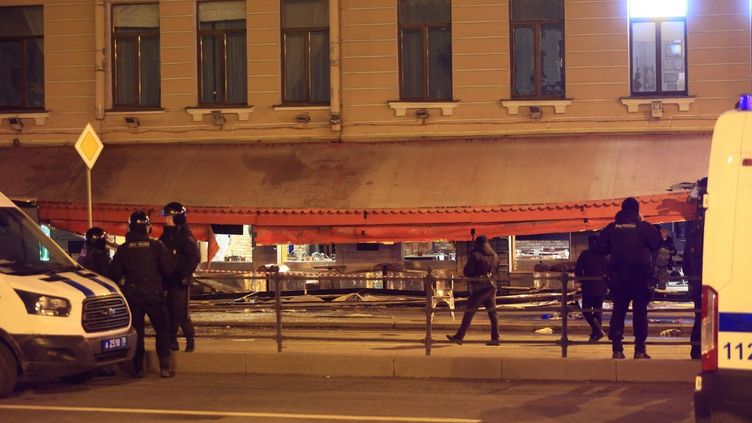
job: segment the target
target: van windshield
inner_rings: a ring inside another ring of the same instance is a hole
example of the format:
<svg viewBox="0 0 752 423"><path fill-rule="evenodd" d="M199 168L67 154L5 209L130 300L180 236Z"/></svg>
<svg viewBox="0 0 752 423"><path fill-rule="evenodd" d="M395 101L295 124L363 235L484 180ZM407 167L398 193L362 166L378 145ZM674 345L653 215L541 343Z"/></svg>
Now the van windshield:
<svg viewBox="0 0 752 423"><path fill-rule="evenodd" d="M58 245L43 233L39 227L21 211L15 208L7 207L0 207L0 273L22 275L60 272L77 268L75 263L69 259Z"/></svg>

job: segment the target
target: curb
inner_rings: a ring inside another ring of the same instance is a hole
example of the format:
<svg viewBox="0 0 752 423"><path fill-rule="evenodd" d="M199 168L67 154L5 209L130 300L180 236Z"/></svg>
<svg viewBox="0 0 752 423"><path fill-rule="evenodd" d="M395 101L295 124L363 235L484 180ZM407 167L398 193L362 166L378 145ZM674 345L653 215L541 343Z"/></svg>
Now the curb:
<svg viewBox="0 0 752 423"><path fill-rule="evenodd" d="M691 383L700 370L699 362L689 360L669 360L665 359L633 360L551 358L425 357L391 357L310 353L227 353L177 352L172 355L176 372L200 373L267 374L321 376L360 377L435 378L466 380L516 380L630 382L668 382ZM146 368L156 373L158 367L154 351L147 351Z"/></svg>

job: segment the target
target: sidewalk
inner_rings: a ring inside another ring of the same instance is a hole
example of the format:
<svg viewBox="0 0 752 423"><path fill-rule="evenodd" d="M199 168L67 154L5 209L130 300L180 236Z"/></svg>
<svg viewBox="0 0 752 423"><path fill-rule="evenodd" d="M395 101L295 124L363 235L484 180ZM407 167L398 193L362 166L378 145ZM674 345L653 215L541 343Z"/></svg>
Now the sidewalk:
<svg viewBox="0 0 752 423"><path fill-rule="evenodd" d="M196 352L190 353L178 352L173 356L177 372L202 373L291 374L329 376L438 378L468 379L602 381L619 382L692 382L700 369L700 362L688 360L689 345L669 345L688 339L654 337L655 327L651 330L648 348L653 360L632 360L633 345L625 345L626 360L612 360L610 343L603 339L599 344L586 344L587 334L582 321L574 321L569 338L574 344L568 346L568 358L561 358L561 348L553 343L560 335L537 335L532 330L542 322L506 321L502 313L501 323L502 346L485 346L488 335L488 322L484 313L478 313L463 346L449 343L444 336L455 332L460 316L452 323L447 313L437 313L433 324L431 356L426 356L423 340L425 333L425 318L419 309L405 312L373 313L351 313L327 316L296 313L283 315L283 350L278 354L272 313L253 313L225 313L221 321L195 312L194 317L200 329ZM558 331L559 321L550 321L548 326ZM149 355L151 366L156 362L151 345ZM626 341L631 342L631 329L628 325Z"/></svg>

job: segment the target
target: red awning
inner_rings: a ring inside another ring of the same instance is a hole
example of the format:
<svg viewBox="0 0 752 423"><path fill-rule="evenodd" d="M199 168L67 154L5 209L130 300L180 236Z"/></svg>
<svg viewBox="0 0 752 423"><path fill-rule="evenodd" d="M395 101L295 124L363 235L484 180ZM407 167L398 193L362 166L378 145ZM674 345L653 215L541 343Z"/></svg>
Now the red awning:
<svg viewBox="0 0 752 423"><path fill-rule="evenodd" d="M211 224L251 224L257 244L314 243L340 243L392 241L470 240L473 233L496 236L570 232L600 229L610 222L620 207L622 199L598 201L523 205L395 209L293 209L192 207L189 213L191 225L198 239L212 239ZM687 202L687 192L639 197L643 217L648 221L656 223L688 220L694 217L694 206ZM87 213L85 205L54 202L39 202L39 219L60 228L82 233L87 229ZM94 224L105 228L111 233L123 235L126 231L128 218L134 210L160 210L158 205L131 205L95 204L94 209ZM161 218L154 213L155 234L161 232Z"/></svg>

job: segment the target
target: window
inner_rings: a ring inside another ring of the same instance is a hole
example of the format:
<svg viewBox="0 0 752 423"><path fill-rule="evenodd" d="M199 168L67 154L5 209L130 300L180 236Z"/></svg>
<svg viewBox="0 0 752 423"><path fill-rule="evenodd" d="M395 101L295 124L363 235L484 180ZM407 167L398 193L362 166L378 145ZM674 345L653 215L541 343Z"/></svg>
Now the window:
<svg viewBox="0 0 752 423"><path fill-rule="evenodd" d="M570 261L570 234L555 233L553 234L525 235L516 236L514 244L515 247L513 263L513 271L534 271L546 266L550 266L556 264L566 263ZM535 281L536 286L550 287L550 282L544 279Z"/></svg>
<svg viewBox="0 0 752 423"><path fill-rule="evenodd" d="M160 62L159 39L159 4L140 4L112 5L113 104L115 108L131 108L160 107Z"/></svg>
<svg viewBox="0 0 752 423"><path fill-rule="evenodd" d="M0 109L44 109L44 48L43 25L43 9L40 5L31 7L0 7Z"/></svg>
<svg viewBox="0 0 752 423"><path fill-rule="evenodd" d="M687 95L686 52L686 0L666 0L659 2L644 0L630 0L631 94L635 96L645 95L651 96Z"/></svg>
<svg viewBox="0 0 752 423"><path fill-rule="evenodd" d="M199 103L206 105L247 105L246 18L245 1L212 1L198 3L199 81Z"/></svg>
<svg viewBox="0 0 752 423"><path fill-rule="evenodd" d="M21 211L15 208L3 207L0 211L0 264L0 274L23 275L39 275L46 272L63 271L70 268L70 260L53 240L43 235L38 226Z"/></svg>
<svg viewBox="0 0 752 423"><path fill-rule="evenodd" d="M400 61L400 96L402 100L452 100L451 1L449 0L399 0L399 39Z"/></svg>
<svg viewBox="0 0 752 423"><path fill-rule="evenodd" d="M329 45L329 31L328 0L282 0L281 10L283 86L283 102L287 104L328 104L330 100Z"/></svg>
<svg viewBox="0 0 752 423"><path fill-rule="evenodd" d="M511 0L510 6L511 54L512 69L511 74L512 98L565 98L564 63L564 20L563 0Z"/></svg>

